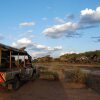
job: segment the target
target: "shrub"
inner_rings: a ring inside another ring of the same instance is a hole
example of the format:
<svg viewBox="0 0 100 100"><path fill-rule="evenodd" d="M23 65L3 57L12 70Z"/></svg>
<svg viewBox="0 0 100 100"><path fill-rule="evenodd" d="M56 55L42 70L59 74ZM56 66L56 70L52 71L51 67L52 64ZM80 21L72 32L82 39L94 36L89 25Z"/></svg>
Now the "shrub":
<svg viewBox="0 0 100 100"><path fill-rule="evenodd" d="M80 68L76 67L71 73L71 76L70 77L72 82L81 83L85 83L86 81L86 74L82 72Z"/></svg>
<svg viewBox="0 0 100 100"><path fill-rule="evenodd" d="M41 71L40 78L50 80L58 80L59 78L57 73L56 72L48 71L43 71L42 73Z"/></svg>
<svg viewBox="0 0 100 100"><path fill-rule="evenodd" d="M38 69L40 73L48 70L48 68L40 66Z"/></svg>

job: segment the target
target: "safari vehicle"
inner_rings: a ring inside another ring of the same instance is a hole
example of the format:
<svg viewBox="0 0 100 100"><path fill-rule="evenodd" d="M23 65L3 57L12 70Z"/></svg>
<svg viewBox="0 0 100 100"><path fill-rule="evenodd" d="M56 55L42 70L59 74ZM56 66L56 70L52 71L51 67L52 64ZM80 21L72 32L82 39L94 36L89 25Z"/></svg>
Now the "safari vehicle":
<svg viewBox="0 0 100 100"><path fill-rule="evenodd" d="M20 49L18 49L8 46L5 45L0 43L0 85L9 88L7 89L12 88L10 89L16 90L20 87L20 83L23 81L34 79L34 75L36 74L36 70L35 67L32 66L31 60L31 56L25 51L24 52L24 48Z"/></svg>

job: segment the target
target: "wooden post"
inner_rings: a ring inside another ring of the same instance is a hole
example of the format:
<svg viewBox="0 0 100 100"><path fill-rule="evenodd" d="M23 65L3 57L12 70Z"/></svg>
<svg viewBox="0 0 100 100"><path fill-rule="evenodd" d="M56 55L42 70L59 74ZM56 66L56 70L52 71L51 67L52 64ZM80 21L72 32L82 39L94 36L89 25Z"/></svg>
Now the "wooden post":
<svg viewBox="0 0 100 100"><path fill-rule="evenodd" d="M24 56L24 68L25 66L25 54Z"/></svg>
<svg viewBox="0 0 100 100"><path fill-rule="evenodd" d="M12 62L12 58L11 60L12 56L11 51L10 52L10 70L12 66L11 67L12 63L11 65Z"/></svg>
<svg viewBox="0 0 100 100"><path fill-rule="evenodd" d="M0 64L1 66L1 62L2 54L2 50L0 46Z"/></svg>
<svg viewBox="0 0 100 100"><path fill-rule="evenodd" d="M19 52L18 54L18 68L19 66Z"/></svg>

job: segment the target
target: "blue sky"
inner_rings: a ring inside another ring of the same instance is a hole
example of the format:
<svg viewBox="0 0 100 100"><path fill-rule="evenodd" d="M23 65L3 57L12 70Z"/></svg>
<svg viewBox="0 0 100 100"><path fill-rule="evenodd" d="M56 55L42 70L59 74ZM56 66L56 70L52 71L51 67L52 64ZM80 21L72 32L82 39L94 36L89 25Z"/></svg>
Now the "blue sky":
<svg viewBox="0 0 100 100"><path fill-rule="evenodd" d="M0 0L0 43L6 44L12 46L19 48L25 46L27 47L27 51L34 57L38 57L42 56L49 55L49 54L55 57L65 53L69 53L76 52L76 53L83 52L87 51L100 50L100 0L7 0Z"/></svg>

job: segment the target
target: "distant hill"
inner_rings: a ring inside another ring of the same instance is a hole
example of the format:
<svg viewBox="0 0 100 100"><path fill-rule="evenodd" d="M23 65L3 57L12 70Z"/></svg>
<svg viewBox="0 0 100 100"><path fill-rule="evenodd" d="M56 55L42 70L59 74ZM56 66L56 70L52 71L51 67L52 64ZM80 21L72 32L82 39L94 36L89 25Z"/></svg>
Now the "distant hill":
<svg viewBox="0 0 100 100"><path fill-rule="evenodd" d="M38 58L33 60L33 62L61 62L74 63L83 63L81 64L86 63L90 63L88 64L92 63L90 64L95 63L96 64L100 63L100 50L95 50L97 51L91 51L77 54L75 53L69 54L65 54L61 56L58 58L53 58L49 56L49 55L44 57Z"/></svg>

